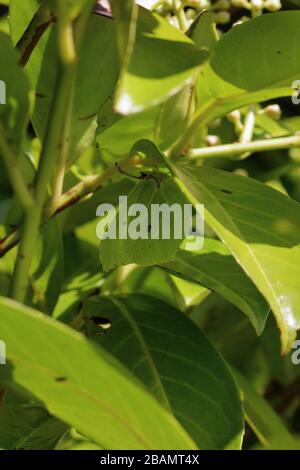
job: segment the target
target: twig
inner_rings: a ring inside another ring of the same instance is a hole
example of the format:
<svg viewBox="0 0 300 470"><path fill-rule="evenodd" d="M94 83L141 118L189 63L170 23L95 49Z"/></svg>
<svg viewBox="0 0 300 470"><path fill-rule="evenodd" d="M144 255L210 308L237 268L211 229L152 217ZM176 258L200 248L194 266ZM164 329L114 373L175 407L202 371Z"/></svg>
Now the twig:
<svg viewBox="0 0 300 470"><path fill-rule="evenodd" d="M256 117L256 109L255 105L250 105L248 109L248 112L246 116L245 121L242 132L241 132L239 140L240 143L247 143L252 141L254 132ZM249 153L245 153L240 155L240 159L244 159L248 157L250 155Z"/></svg>
<svg viewBox="0 0 300 470"><path fill-rule="evenodd" d="M174 13L177 18L179 26L182 31L186 31L188 26L186 19L182 2L177 0L173 0L173 9Z"/></svg>
<svg viewBox="0 0 300 470"><path fill-rule="evenodd" d="M296 147L300 146L300 133L292 136L279 138L259 140L243 143L238 143L228 144L211 147L198 148L192 149L186 154L189 159L194 159L216 157L229 157L238 156L247 153L261 152L278 149L282 149Z"/></svg>
<svg viewBox="0 0 300 470"><path fill-rule="evenodd" d="M103 185L111 181L113 177L119 174L118 170L114 165L99 175L88 176L70 189L60 197L55 213L51 216L54 216L74 205L79 202L85 197L96 192L103 187ZM0 241L0 258L4 256L8 252L17 245L20 240L21 232L21 228L16 228L8 235ZM131 157L133 158L128 158L120 162L123 168L134 166L140 163L140 157ZM42 222L43 225L50 219L44 216Z"/></svg>
<svg viewBox="0 0 300 470"><path fill-rule="evenodd" d="M29 209L25 211L25 218L21 233L21 238L14 270L11 285L10 296L20 302L24 302L29 281L29 273L33 252L42 218L43 209L48 195L48 185L51 179L57 160L62 143L64 124L69 117L65 114L70 112L69 101L73 88L77 66L77 60L67 61L63 51L59 50L59 61L56 82L46 128L47 129L44 140L35 182L34 195L34 205ZM77 59L86 26L94 3L90 0L89 4L74 25L74 36ZM70 26L66 21L63 25L65 28Z"/></svg>

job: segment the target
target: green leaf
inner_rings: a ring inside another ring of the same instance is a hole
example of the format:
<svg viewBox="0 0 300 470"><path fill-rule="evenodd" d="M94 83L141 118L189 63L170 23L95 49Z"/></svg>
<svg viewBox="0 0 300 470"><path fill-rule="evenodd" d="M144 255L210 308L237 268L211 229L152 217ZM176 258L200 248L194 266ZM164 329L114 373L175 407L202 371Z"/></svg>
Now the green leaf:
<svg viewBox="0 0 300 470"><path fill-rule="evenodd" d="M97 114L102 107L112 94L115 88L119 73L117 45L115 35L115 24L111 19L96 15L91 15L84 41L82 46L76 79L74 95L74 104L72 116L69 157L70 163L74 162L95 140L95 134L97 126ZM39 137L43 137L53 96L57 69L57 46L56 25L51 30L47 31L41 39L33 52L26 69L36 90L37 98L33 118L35 128ZM101 53L98 52L101 47Z"/></svg>
<svg viewBox="0 0 300 470"><path fill-rule="evenodd" d="M18 57L9 38L0 32L0 63L5 64L5 67L1 67L0 98L0 119L3 123L8 137L16 144L17 149L19 149L21 139L28 117L30 105L30 85L27 77L18 64Z"/></svg>
<svg viewBox="0 0 300 470"><path fill-rule="evenodd" d="M267 401L259 395L250 383L238 371L233 370L235 376L242 393L243 399L243 404L247 421L262 444L268 449L285 450L297 450L300 448L298 443L289 432L278 415L274 411Z"/></svg>
<svg viewBox="0 0 300 470"><path fill-rule="evenodd" d="M135 113L161 103L184 87L192 82L199 67L208 57L207 51L197 49L191 40L161 17L140 7L138 16L136 39L131 58L126 71L123 75L117 92L116 105L116 110L122 114Z"/></svg>
<svg viewBox="0 0 300 470"><path fill-rule="evenodd" d="M19 396L9 391L6 396L0 410L0 448L7 450L15 450L19 449L30 450L49 450L53 449L62 436L68 429L67 425L54 418L39 404Z"/></svg>
<svg viewBox="0 0 300 470"><path fill-rule="evenodd" d="M39 0L27 0L25 3L24 0L10 0L9 16L10 28L11 37L15 45L26 30L35 13L36 13L39 7Z"/></svg>
<svg viewBox="0 0 300 470"><path fill-rule="evenodd" d="M206 238L202 249L198 253L181 250L177 252L175 261L161 266L172 274L197 283L222 295L229 301L235 305L247 315L256 330L257 334L261 334L264 328L269 311L269 307L263 297L258 291L253 283L246 275L227 249L220 241Z"/></svg>
<svg viewBox="0 0 300 470"><path fill-rule="evenodd" d="M64 245L64 280L62 290L54 310L52 317L70 325L73 319L80 311L80 306L83 299L94 294L96 290L100 288L103 283L103 273L99 271L98 248L98 243L92 244L80 239L78 234L71 233L63 237ZM85 225L83 229L86 235L87 229ZM93 231L93 237L95 237L95 228ZM73 256L76 252L76 257Z"/></svg>
<svg viewBox="0 0 300 470"><path fill-rule="evenodd" d="M221 171L214 168L202 167L191 167L187 169L174 169L177 176L177 182L191 202L201 202L205 208L205 220L223 241L269 303L277 320L281 333L282 351L287 353L295 336L296 330L300 329L300 313L298 280L300 273L300 205L285 195L255 180Z"/></svg>
<svg viewBox="0 0 300 470"><path fill-rule="evenodd" d="M174 226L175 222L173 213L170 209L170 223L164 218L164 224L160 223L157 232L152 219L152 208L156 205L166 204L167 211L174 203L182 212L182 207L185 201L185 198L172 179L166 175L158 172L148 173L148 175L145 180L138 183L130 193L127 200L119 206L110 224L108 222L109 217L105 216L100 222L104 231L104 237L107 237L100 242L100 260L105 271L110 270L118 266L134 263L144 266L149 266L170 261L174 259L176 251L182 241L183 236L176 240ZM135 216L128 215L128 209L134 210L133 204L143 204L146 210L140 206L136 206L137 211ZM136 232L140 234L138 239L134 239L130 234L130 230L136 228ZM165 238L163 233L164 227L169 229L169 237ZM115 229L114 237L105 235L110 231ZM183 234L183 227L181 227L181 234ZM102 231L99 229L98 237ZM120 233L124 230L124 236Z"/></svg>
<svg viewBox="0 0 300 470"><path fill-rule="evenodd" d="M0 218L1 223L6 226L6 234L11 231L11 229L22 224L23 218L23 209L21 203L14 193L9 177L0 154L0 195L2 199L1 201ZM30 187L35 179L36 171L32 158L28 153L24 154L21 148L19 159L20 170L27 185Z"/></svg>
<svg viewBox="0 0 300 470"><path fill-rule="evenodd" d="M196 19L192 24L189 29L187 34L195 43L198 47L207 48L210 52L214 49L218 41L218 35L215 24L213 21L213 16L212 12L208 11L203 11Z"/></svg>
<svg viewBox="0 0 300 470"><path fill-rule="evenodd" d="M133 48L135 38L137 17L138 17L138 6L136 5L135 0L111 0L111 4L114 17L116 21L116 25L117 35L121 64L126 67L130 59Z"/></svg>
<svg viewBox="0 0 300 470"><path fill-rule="evenodd" d="M300 76L300 67L297 54L300 37L299 27L300 11L286 11L261 16L250 21L234 27L227 33L223 35L214 50L210 63L204 66L197 83L199 113L204 109L210 109L210 115L212 119L249 104L283 96L291 96L293 92L292 83ZM252 46L257 43L259 47Z"/></svg>
<svg viewBox="0 0 300 470"><path fill-rule="evenodd" d="M143 139L148 139L157 143L162 150L170 148L176 141L187 125L191 98L191 88L188 86L174 96L170 97L166 102L149 110L131 115L125 116L121 116L117 114L111 109L107 112L107 110L101 110L98 116L99 122L99 132L97 137L97 141L103 153L110 156L114 160L127 155L136 142Z"/></svg>
<svg viewBox="0 0 300 470"><path fill-rule="evenodd" d="M257 114L256 116L256 120L255 125L265 131L266 137L275 137L286 136L290 135L290 132L285 128L284 124L280 121L278 122L271 118L265 114Z"/></svg>
<svg viewBox="0 0 300 470"><path fill-rule="evenodd" d="M300 377L300 369L297 365L293 363L292 357L294 350L292 349L290 353L284 357L282 357L280 349L280 335L273 317L269 317L266 327L263 334L259 339L262 348L267 359L270 370L274 379L275 380L284 387L292 386L292 383L297 380L297 377ZM298 337L299 339L299 332Z"/></svg>
<svg viewBox="0 0 300 470"><path fill-rule="evenodd" d="M45 4L54 14L58 15L60 12L61 4L63 4L64 12L67 12L71 19L74 19L81 13L85 6L91 4L91 0L69 0L66 2L63 0L38 0L40 4Z"/></svg>
<svg viewBox="0 0 300 470"><path fill-rule="evenodd" d="M75 430L71 429L69 433L64 436L63 438L56 447L56 450L101 450L101 447L91 442L82 436L78 434Z"/></svg>
<svg viewBox="0 0 300 470"><path fill-rule="evenodd" d="M194 306L198 306L200 304L210 295L211 291L200 285L191 281L178 277L178 275L173 275L169 274L166 278L166 280L171 289L172 297L172 302L176 301L176 305L180 310L188 312L192 310Z"/></svg>
<svg viewBox="0 0 300 470"><path fill-rule="evenodd" d="M98 206L103 203L109 203L118 206L119 195L128 195L135 184L129 180L124 179L119 182L113 183L99 190L91 197L79 204L75 204L66 211L62 212L59 216L61 226L64 233L72 233L77 228L95 219L95 211Z"/></svg>
<svg viewBox="0 0 300 470"><path fill-rule="evenodd" d="M261 362L257 361L257 354L259 343L259 339L256 334L248 319L240 310L216 293L211 293L208 297L191 311L190 317L197 325L208 337L227 362L238 368L253 379L265 383L270 379L269 369Z"/></svg>
<svg viewBox="0 0 300 470"><path fill-rule="evenodd" d="M288 133L287 131L288 135L290 132L294 133L299 131L300 125L300 116L293 116L281 120L280 123L283 127L285 129L287 129Z"/></svg>
<svg viewBox="0 0 300 470"><path fill-rule="evenodd" d="M126 294L133 293L144 293L155 297L161 299L166 302L177 307L177 299L174 295L174 287L170 281L170 276L157 267L139 267L137 266L128 274L124 280L120 289L118 289L118 293ZM118 274L118 270L113 273L116 277Z"/></svg>
<svg viewBox="0 0 300 470"><path fill-rule="evenodd" d="M160 111L159 107L152 108L153 109L127 116L121 116L110 109L109 112L99 113L99 125L97 138L97 142L105 156L108 155L113 161L127 155L136 141L140 139L146 139L155 140L155 128Z"/></svg>
<svg viewBox="0 0 300 470"><path fill-rule="evenodd" d="M0 298L1 317L0 336L6 343L8 364L1 371L1 383L7 386L14 383L28 390L44 403L50 413L74 427L82 434L97 444L109 449L195 449L195 444L174 418L151 397L129 371L102 348L89 341L82 335L54 320L8 299Z"/></svg>
<svg viewBox="0 0 300 470"><path fill-rule="evenodd" d="M96 341L118 358L140 378L166 409L170 410L185 428L201 449L240 448L243 426L241 406L235 383L224 362L212 345L196 326L182 313L161 300L143 294L114 297L93 297L84 303L84 316L89 317L100 315L108 318L113 325L105 336L95 336L96 329L92 321L87 320L87 329Z"/></svg>

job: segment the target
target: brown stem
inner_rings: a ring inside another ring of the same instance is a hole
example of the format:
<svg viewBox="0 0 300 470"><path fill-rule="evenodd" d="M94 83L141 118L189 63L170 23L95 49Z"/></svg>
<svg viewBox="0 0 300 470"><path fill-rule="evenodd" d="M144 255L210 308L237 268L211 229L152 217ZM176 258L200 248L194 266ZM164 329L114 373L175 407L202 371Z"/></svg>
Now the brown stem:
<svg viewBox="0 0 300 470"><path fill-rule="evenodd" d="M103 187L103 184L109 182L115 175L119 174L118 168L116 166L112 166L100 175L94 175L85 177L85 178L62 195L59 201L58 206L53 216L55 216L61 212L74 205L87 196L93 194ZM0 241L0 258L4 256L9 251L16 246L19 242L21 234L21 228L16 227L12 232ZM139 157L132 157L121 162L123 168L125 168L138 165L141 161ZM42 224L46 223L48 219L44 217Z"/></svg>

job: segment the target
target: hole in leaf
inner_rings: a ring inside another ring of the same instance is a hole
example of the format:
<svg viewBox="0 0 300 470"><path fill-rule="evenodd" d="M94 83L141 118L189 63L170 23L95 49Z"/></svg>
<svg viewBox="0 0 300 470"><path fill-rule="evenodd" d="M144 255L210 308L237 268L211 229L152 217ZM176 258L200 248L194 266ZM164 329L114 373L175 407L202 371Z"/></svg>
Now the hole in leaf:
<svg viewBox="0 0 300 470"><path fill-rule="evenodd" d="M232 194L232 191L225 189L221 189L221 193L222 192L226 194Z"/></svg>

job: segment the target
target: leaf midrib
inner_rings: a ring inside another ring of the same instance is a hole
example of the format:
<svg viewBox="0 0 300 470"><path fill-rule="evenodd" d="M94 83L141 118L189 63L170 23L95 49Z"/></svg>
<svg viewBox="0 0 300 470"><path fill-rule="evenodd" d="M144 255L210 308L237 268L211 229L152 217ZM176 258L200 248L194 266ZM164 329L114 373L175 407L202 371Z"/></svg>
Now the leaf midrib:
<svg viewBox="0 0 300 470"><path fill-rule="evenodd" d="M285 347L288 342L289 338L289 329L288 329L283 316L281 313L281 308L280 304L277 299L277 296L272 284L269 280L264 270L261 266L253 251L249 245L245 240L240 231L231 217L226 211L220 202L216 197L213 192L200 181L202 180L197 180L196 183L201 187L204 192L208 193L210 197L214 200L216 204L220 209L223 214L235 231L234 233L238 236L243 243L246 249L250 255L257 267L269 288L273 298L279 310L282 319L278 320L281 324L282 330L284 330L285 342ZM223 241L227 246L230 251L232 251L226 240ZM195 184L194 176L191 174L193 183ZM261 290L259 286L255 283L260 291L264 294ZM186 186L185 181L184 184L188 192L190 193ZM211 216L215 221L216 219L212 214ZM186 175L190 176L189 171ZM240 258L235 254L238 260ZM183 171L185 175L186 173ZM206 210L206 212L210 212ZM275 315L278 317L279 315ZM179 175L180 177L180 170Z"/></svg>

